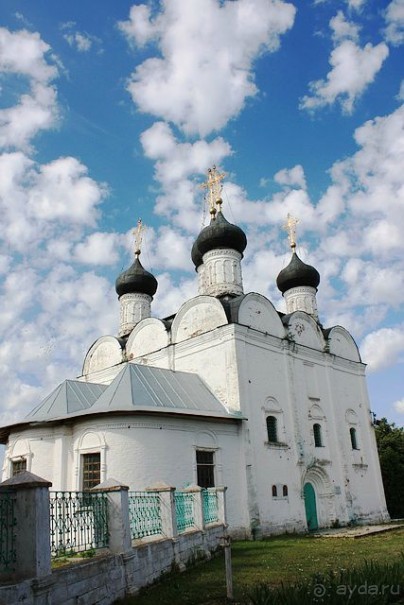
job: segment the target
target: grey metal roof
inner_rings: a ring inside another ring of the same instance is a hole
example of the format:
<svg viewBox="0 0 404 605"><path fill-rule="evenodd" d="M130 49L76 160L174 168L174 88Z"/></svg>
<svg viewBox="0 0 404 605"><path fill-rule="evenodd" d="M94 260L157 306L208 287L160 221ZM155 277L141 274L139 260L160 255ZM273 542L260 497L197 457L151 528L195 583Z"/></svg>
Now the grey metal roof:
<svg viewBox="0 0 404 605"><path fill-rule="evenodd" d="M191 415L195 417L203 417L241 420L244 416L239 412L228 412L225 407L215 396L198 374L127 363L109 386L96 383L90 383L74 380L67 380L62 383L21 421L0 428L0 443L6 443L11 429L20 429L44 422L62 422L74 418L80 418L95 414L126 412L159 412Z"/></svg>
<svg viewBox="0 0 404 605"><path fill-rule="evenodd" d="M107 389L106 385L94 383L89 383L73 380L65 380L33 410L25 418L26 421L45 421L72 414L90 408L103 392Z"/></svg>
<svg viewBox="0 0 404 605"><path fill-rule="evenodd" d="M123 411L147 408L192 411L203 414L210 413L229 416L226 409L197 374L129 363L115 378L94 404L88 412L93 413L108 411Z"/></svg>

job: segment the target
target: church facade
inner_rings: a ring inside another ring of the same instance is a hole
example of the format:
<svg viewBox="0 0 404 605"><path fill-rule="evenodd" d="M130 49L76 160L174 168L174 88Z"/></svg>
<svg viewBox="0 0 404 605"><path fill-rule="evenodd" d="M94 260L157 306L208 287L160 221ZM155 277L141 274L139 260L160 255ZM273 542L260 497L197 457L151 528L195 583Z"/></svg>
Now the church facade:
<svg viewBox="0 0 404 605"><path fill-rule="evenodd" d="M243 293L241 264L247 241L243 230L225 220L222 209L220 175L212 168L207 182L211 200L211 220L195 241L191 255L198 275L199 296L184 302L176 314L163 320L151 316L151 305L158 281L140 264L138 248L133 265L119 276L115 285L120 304L120 334L100 337L87 352L80 378L63 382L22 421L0 429L0 441L6 444L3 480L24 468L51 481L55 490L85 490L111 477L137 491L162 482L180 488L196 483L202 487L227 486L227 510L230 533L237 536L264 535L286 531L304 531L340 524L383 521L388 519L366 385L365 368L352 336L341 326L324 329L319 320L315 295L321 278L316 269L303 262L297 255L293 221L289 220L292 261L278 274L277 285L286 300L287 314L279 313L268 299L257 293Z"/></svg>

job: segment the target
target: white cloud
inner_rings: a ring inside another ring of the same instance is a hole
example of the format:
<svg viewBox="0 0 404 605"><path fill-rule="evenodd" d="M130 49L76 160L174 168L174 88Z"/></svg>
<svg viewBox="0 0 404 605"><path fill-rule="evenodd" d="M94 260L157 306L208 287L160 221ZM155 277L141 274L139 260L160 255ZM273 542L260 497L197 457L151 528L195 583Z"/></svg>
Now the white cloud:
<svg viewBox="0 0 404 605"><path fill-rule="evenodd" d="M275 174L274 179L278 184L282 185L291 186L291 187L296 186L306 190L306 183L305 179L304 170L301 165L297 165L290 169L283 169Z"/></svg>
<svg viewBox="0 0 404 605"><path fill-rule="evenodd" d="M402 399L397 401L393 403L393 406L397 413L398 412L400 414L404 414L404 398Z"/></svg>
<svg viewBox="0 0 404 605"><path fill-rule="evenodd" d="M95 232L88 236L84 241L77 244L74 251L74 259L84 264L95 265L111 265L117 263L119 259L117 251L118 243L119 239L117 235L113 233Z"/></svg>
<svg viewBox="0 0 404 605"><path fill-rule="evenodd" d="M37 164L22 152L0 154L0 209L2 213L2 239L14 250L26 252L45 240L49 243L53 239L60 240L62 228L65 235L74 240L81 237L84 227L95 225L98 212L97 208L106 194L106 187L97 183L87 175L87 168L73 157L61 158L44 165ZM40 249L35 249L35 258L40 258Z"/></svg>
<svg viewBox="0 0 404 605"><path fill-rule="evenodd" d="M367 261L357 258L351 258L346 263L341 273L341 277L344 281L347 287L347 292L349 292L349 302L351 306L355 305L372 304L387 304L397 308L399 305L404 303L404 273L403 268L396 265L389 267L384 267L371 261Z"/></svg>
<svg viewBox="0 0 404 605"><path fill-rule="evenodd" d="M77 360L83 359L89 344L101 334L116 331L118 320L118 302L112 283L92 272L81 272L71 261L82 261L94 265L116 262L117 257L115 244L120 245L117 236L100 232L88 233L89 228L97 226L100 205L107 193L106 187L89 176L87 167L74 157L60 157L42 165L30 156L32 139L39 132L53 126L58 112L56 91L50 83L57 75L57 68L50 63L50 48L39 36L25 31L12 33L0 27L0 70L4 75L15 74L27 79L29 92L23 94L15 105L0 111L0 143L5 147L16 147L20 149L0 154L0 210L2 225L0 236L0 272L4 273L0 285L0 396L3 403L1 417L2 422L10 421L26 412L59 381L78 372Z"/></svg>
<svg viewBox="0 0 404 605"><path fill-rule="evenodd" d="M317 232L318 226L318 217L316 216L314 207L306 191L302 189L291 189L287 188L282 193L276 194L273 197L265 206L265 217L267 222L273 224L282 225L285 221L287 215L289 212L292 216L299 217L300 233L313 229Z"/></svg>
<svg viewBox="0 0 404 605"><path fill-rule="evenodd" d="M402 360L404 352L404 326L398 326L394 328L382 328L367 335L362 342L361 348L363 361L368 364L370 371L374 371L382 369Z"/></svg>
<svg viewBox="0 0 404 605"><path fill-rule="evenodd" d="M374 46L369 42L362 48L356 43L359 30L358 26L346 20L340 10L335 17L331 19L330 26L332 30L335 47L331 53L329 61L331 68L325 79L309 82L310 94L302 97L299 108L311 111L339 102L344 112L349 114L353 112L355 103L374 80L389 53L388 47L384 42Z"/></svg>
<svg viewBox="0 0 404 605"><path fill-rule="evenodd" d="M39 171L35 174L32 186L29 193L29 205L33 215L39 219L52 220L65 220L94 226L97 214L96 207L101 201L107 190L87 176L87 168L74 157L64 157L55 160L40 167Z"/></svg>
<svg viewBox="0 0 404 605"><path fill-rule="evenodd" d="M360 29L358 25L346 19L342 11L340 10L335 17L330 20L330 27L333 32L333 38L334 42L338 42L344 39L350 39L354 41L358 41L359 35L359 29Z"/></svg>
<svg viewBox="0 0 404 605"><path fill-rule="evenodd" d="M167 273L157 274L158 285L158 289L153 301L152 308L152 315L162 318L167 317L178 312L178 310L183 303L198 294L196 274L190 278L178 280L174 280L171 274Z"/></svg>
<svg viewBox="0 0 404 605"><path fill-rule="evenodd" d="M75 21L69 21L61 24L60 29L67 32L62 36L70 46L79 52L82 53L90 51L95 45L99 48L101 44L101 40L97 37L86 32L81 32L77 30Z"/></svg>
<svg viewBox="0 0 404 605"><path fill-rule="evenodd" d="M399 92L398 93L396 97L397 100L400 101L404 101L404 80L402 80L400 84Z"/></svg>
<svg viewBox="0 0 404 605"><path fill-rule="evenodd" d="M364 5L365 5L367 0L346 0L347 4L349 9L354 9L352 10L360 11Z"/></svg>
<svg viewBox="0 0 404 605"><path fill-rule="evenodd" d="M176 140L170 127L162 122L157 122L141 134L141 142L145 155L155 161L155 178L161 186L161 192L157 198L155 209L157 213L174 218L177 225L194 233L197 229L200 221L200 209L196 206L195 196L196 185L191 179L196 175L205 175L207 168L213 164L219 164L224 158L232 153L230 145L219 136L210 142L198 140L193 143L181 143Z"/></svg>
<svg viewBox="0 0 404 605"><path fill-rule="evenodd" d="M50 53L50 46L43 41L38 33L33 33L23 30L16 32L11 32L5 28L0 27L0 70L5 73L18 73L36 81L44 83L53 79L58 75L56 67L47 61L47 57Z"/></svg>
<svg viewBox="0 0 404 605"><path fill-rule="evenodd" d="M131 43L141 46L152 41L156 43L162 56L149 58L136 68L129 81L128 90L139 109L178 126L186 133L204 136L224 126L241 111L247 98L255 96L258 90L254 82L252 67L255 59L263 52L273 52L278 49L281 35L293 26L295 7L279 0L237 0L220 3L216 0L195 0L185 3L181 0L165 0L162 11L153 17L150 9L146 4L132 7L128 21L119 23L120 27Z"/></svg>
<svg viewBox="0 0 404 605"><path fill-rule="evenodd" d="M190 255L193 242L193 238L184 236L179 230L166 226L162 226L155 235L154 241L151 245L149 244L149 249L152 248L151 261L151 266L155 266L159 269L179 269L189 271L193 269L193 266Z"/></svg>
<svg viewBox="0 0 404 605"><path fill-rule="evenodd" d="M59 74L55 65L50 63L50 47L40 37L37 33L31 33L25 30L13 33L4 28L0 28L0 73L6 74L17 74L27 78L29 85L29 92L22 94L17 105L0 110L0 147L11 148L28 149L32 138L40 131L47 129L55 125L58 119L58 112L55 89L50 83Z"/></svg>
<svg viewBox="0 0 404 605"><path fill-rule="evenodd" d="M386 24L385 33L386 40L393 45L401 45L404 41L404 0L393 0L388 6L385 12L385 20Z"/></svg>
<svg viewBox="0 0 404 605"><path fill-rule="evenodd" d="M232 153L230 145L219 136L210 142L203 140L198 140L193 143L178 143L169 126L163 122L158 122L141 134L141 141L146 157L156 160L156 175L159 182L172 183L181 180L195 173L205 173L207 169L212 163L219 162L225 157Z"/></svg>
<svg viewBox="0 0 404 605"><path fill-rule="evenodd" d="M404 223L404 185L402 168L404 160L404 104L391 114L370 120L355 131L355 139L360 149L351 156L335 164L331 172L333 183L318 204L318 211L326 216L329 222L333 221L344 212L348 212L344 226L347 236L355 244L358 255L365 252L372 253L378 262L381 253L386 261L386 255L403 248L404 244L397 231L399 226ZM334 211L328 214L330 204L334 206Z"/></svg>
<svg viewBox="0 0 404 605"><path fill-rule="evenodd" d="M92 46L93 42L91 38L87 35L79 32L72 33L66 34L65 33L64 38L72 48L74 48L80 52L86 52L90 50Z"/></svg>
<svg viewBox="0 0 404 605"><path fill-rule="evenodd" d="M45 277L38 274L26 274L20 269L15 279L7 282L7 291L3 301L1 318L9 317L10 326L0 325L0 367L1 382L0 391L3 404L0 417L2 422L11 421L16 417L20 418L26 413L60 382L68 376L77 375L80 371L79 363L91 343L101 334L115 332L117 327L118 305L113 288L107 280L90 273L79 275L69 267L59 265Z"/></svg>

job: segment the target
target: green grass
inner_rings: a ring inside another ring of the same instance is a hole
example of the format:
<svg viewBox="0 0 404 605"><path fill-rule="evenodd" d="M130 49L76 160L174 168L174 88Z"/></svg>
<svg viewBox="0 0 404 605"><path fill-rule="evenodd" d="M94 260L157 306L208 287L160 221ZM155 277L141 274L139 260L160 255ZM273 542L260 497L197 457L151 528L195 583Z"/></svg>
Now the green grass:
<svg viewBox="0 0 404 605"><path fill-rule="evenodd" d="M288 535L255 542L233 542L232 547L232 561L235 602L242 602L258 583L265 583L275 586L305 581L318 572L325 574L332 572L338 574L343 570L349 570L363 565L365 561L378 563L395 562L400 560L404 551L404 526L402 529L358 539L350 538L332 538ZM181 574L169 574L154 586L144 590L136 597L126 599L124 603L128 605L218 605L226 603L225 596L226 592L223 554L208 562L197 566Z"/></svg>

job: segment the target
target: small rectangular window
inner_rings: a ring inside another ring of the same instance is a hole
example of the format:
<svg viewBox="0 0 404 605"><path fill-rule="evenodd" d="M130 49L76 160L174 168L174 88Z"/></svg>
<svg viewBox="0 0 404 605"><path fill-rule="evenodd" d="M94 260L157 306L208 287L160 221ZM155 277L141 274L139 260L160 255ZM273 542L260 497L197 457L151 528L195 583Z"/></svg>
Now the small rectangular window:
<svg viewBox="0 0 404 605"><path fill-rule="evenodd" d="M314 441L315 447L323 447L321 425L317 423L313 425Z"/></svg>
<svg viewBox="0 0 404 605"><path fill-rule="evenodd" d="M357 434L356 429L352 427L351 429L350 427L350 432L351 446L353 450L355 450L359 449L358 447L357 438Z"/></svg>
<svg viewBox="0 0 404 605"><path fill-rule="evenodd" d="M196 452L197 474L197 483L200 487L204 488L215 487L214 472L214 451L198 450Z"/></svg>
<svg viewBox="0 0 404 605"><path fill-rule="evenodd" d="M83 491L87 491L96 486L101 482L100 473L100 453L92 453L88 454L82 454L82 487Z"/></svg>
<svg viewBox="0 0 404 605"><path fill-rule="evenodd" d="M276 417L272 416L268 416L266 419L267 429L268 442L276 443L278 441L277 428L277 421Z"/></svg>
<svg viewBox="0 0 404 605"><path fill-rule="evenodd" d="M12 461L12 475L13 477L26 470L27 470L27 462L26 458L20 458L20 459Z"/></svg>

